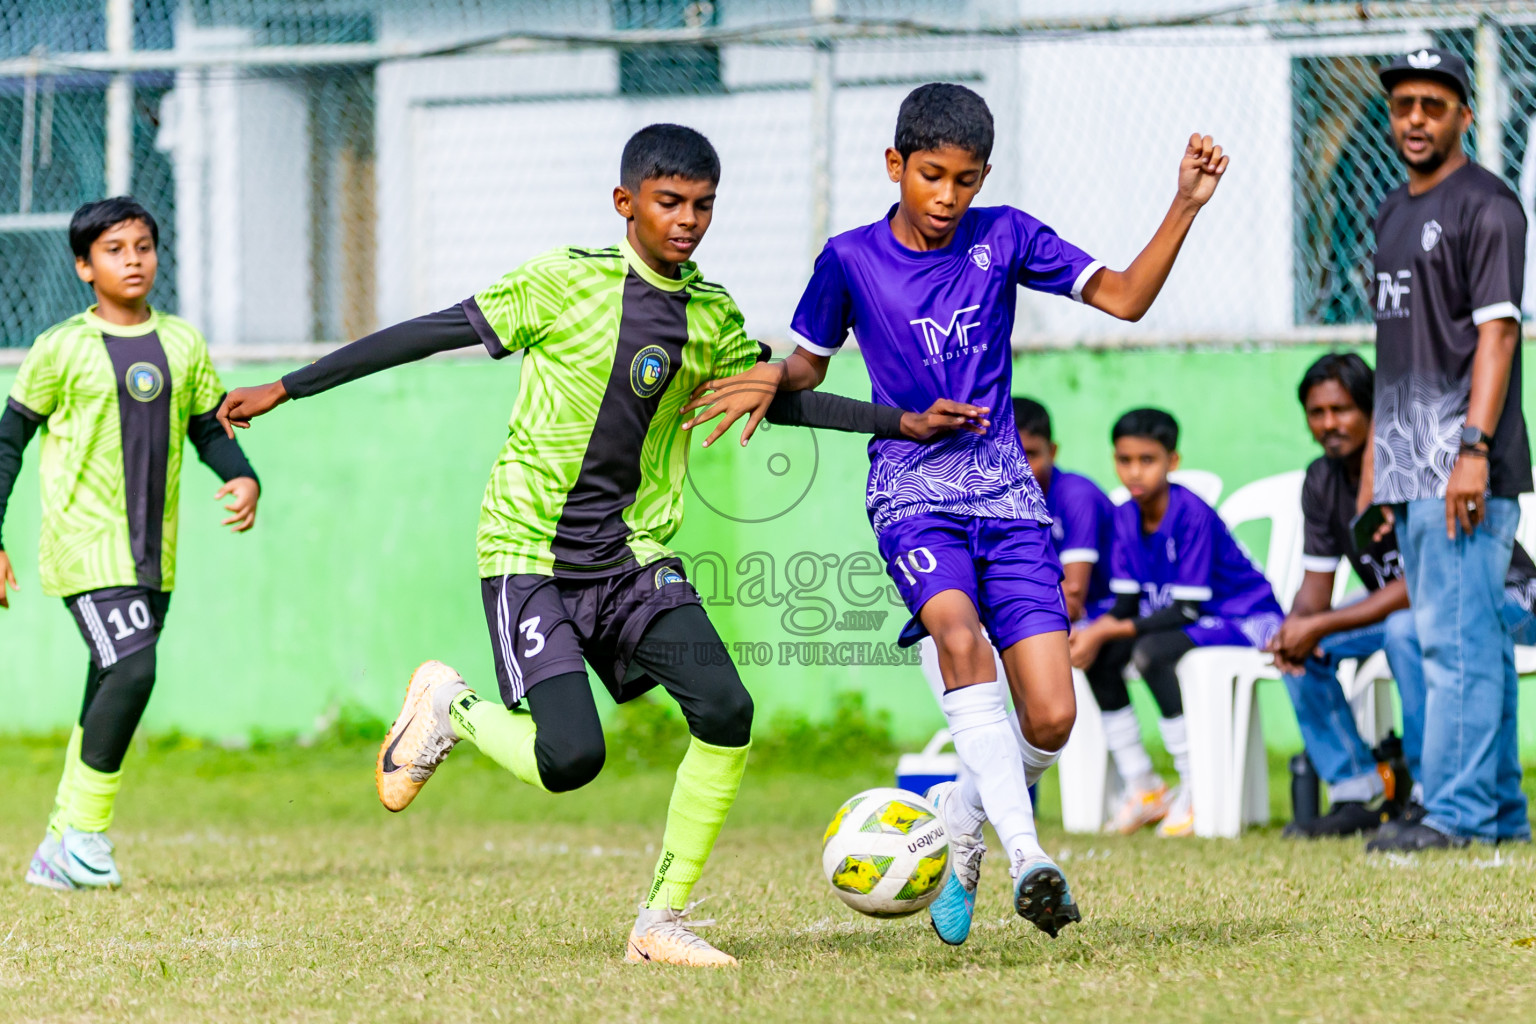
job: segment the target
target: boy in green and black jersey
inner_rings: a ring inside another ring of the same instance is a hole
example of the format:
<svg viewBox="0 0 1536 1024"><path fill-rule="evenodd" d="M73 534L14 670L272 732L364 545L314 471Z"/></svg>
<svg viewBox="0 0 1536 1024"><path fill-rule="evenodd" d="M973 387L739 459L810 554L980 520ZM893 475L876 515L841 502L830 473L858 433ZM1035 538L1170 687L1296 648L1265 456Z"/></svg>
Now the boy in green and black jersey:
<svg viewBox="0 0 1536 1024"><path fill-rule="evenodd" d="M201 459L225 481L215 497L231 499L224 524L241 533L253 527L260 485L239 446L220 429L215 414L224 394L203 338L194 327L146 302L156 276L158 229L153 217L133 200L122 197L87 204L74 213L69 230L78 276L95 291L96 305L42 333L25 357L0 418L0 523L28 442L41 431L39 576L44 594L64 598L92 654L82 707L68 745L66 763L46 837L32 859L26 881L53 888L116 887L122 883L106 833L121 782L121 762L154 686L157 645L175 580L180 474L184 441L191 439ZM0 546L0 607L8 607L7 586L18 587L10 557Z"/></svg>
<svg viewBox="0 0 1536 1024"><path fill-rule="evenodd" d="M719 173L718 157L705 137L680 125L654 125L634 135L625 148L614 205L628 224L624 241L607 249L561 248L535 258L456 306L375 333L271 384L231 392L219 416L241 426L289 398L304 398L369 373L445 350L481 345L496 359L521 350L523 361L507 439L484 494L477 543L482 593L502 700L483 701L450 667L431 661L418 668L375 764L379 796L390 810L403 810L458 740L469 739L525 782L550 792L575 789L594 779L605 759L604 741L586 667L593 667L615 700L623 703L661 684L680 704L693 739L678 772L657 870L629 939L627 960L705 966L733 965L735 960L694 934L687 919L688 900L740 785L750 742L753 703L668 543L680 525L688 446L683 407L702 382L748 369L764 356L725 289L704 279L690 258L709 225ZM982 410L943 401L921 415L808 392L792 394L767 413L775 420L921 440L967 423L979 430Z"/></svg>

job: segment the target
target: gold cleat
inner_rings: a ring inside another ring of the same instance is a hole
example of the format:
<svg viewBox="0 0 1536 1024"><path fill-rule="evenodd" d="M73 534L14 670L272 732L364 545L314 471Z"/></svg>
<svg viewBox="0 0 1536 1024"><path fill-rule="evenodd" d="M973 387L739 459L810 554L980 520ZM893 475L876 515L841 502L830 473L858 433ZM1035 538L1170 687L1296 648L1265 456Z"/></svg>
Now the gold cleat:
<svg viewBox="0 0 1536 1024"><path fill-rule="evenodd" d="M1186 787L1181 785L1174 789L1169 808L1156 830L1158 835L1165 838L1189 837L1194 835L1194 818L1191 795Z"/></svg>
<svg viewBox="0 0 1536 1024"><path fill-rule="evenodd" d="M457 743L448 713L449 702L467 688L455 669L437 661L426 661L412 675L401 711L385 737L376 762L376 789L385 808L395 812L405 809Z"/></svg>
<svg viewBox="0 0 1536 1024"><path fill-rule="evenodd" d="M1170 810L1171 796L1170 790L1160 778L1153 777L1152 783L1146 789L1134 788L1128 789L1113 817L1104 831L1130 835L1147 825L1161 821Z"/></svg>
<svg viewBox="0 0 1536 1024"><path fill-rule="evenodd" d="M734 957L715 948L691 929L715 924L714 920L686 921L695 903L679 911L664 907L640 910L638 918L629 935L625 959L631 963L666 963L692 967L733 967L739 964Z"/></svg>

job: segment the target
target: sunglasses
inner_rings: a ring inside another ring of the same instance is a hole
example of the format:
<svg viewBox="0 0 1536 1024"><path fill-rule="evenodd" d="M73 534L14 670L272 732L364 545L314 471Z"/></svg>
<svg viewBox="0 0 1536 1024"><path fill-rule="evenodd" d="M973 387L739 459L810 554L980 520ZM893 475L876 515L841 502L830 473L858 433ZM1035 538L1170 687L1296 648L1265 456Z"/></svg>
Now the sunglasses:
<svg viewBox="0 0 1536 1024"><path fill-rule="evenodd" d="M1410 94L1389 97L1389 106L1392 117L1405 118L1410 117L1416 105L1423 110L1425 117L1431 120L1438 120L1444 117L1450 109L1450 102L1442 97L1415 95Z"/></svg>

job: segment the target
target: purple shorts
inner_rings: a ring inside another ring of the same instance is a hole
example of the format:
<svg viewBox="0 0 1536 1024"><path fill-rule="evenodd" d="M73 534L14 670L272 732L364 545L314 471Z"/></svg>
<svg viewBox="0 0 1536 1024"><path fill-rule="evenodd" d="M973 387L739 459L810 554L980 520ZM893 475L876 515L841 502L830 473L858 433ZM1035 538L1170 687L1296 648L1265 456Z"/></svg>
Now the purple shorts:
<svg viewBox="0 0 1536 1024"><path fill-rule="evenodd" d="M1068 630L1069 624L1061 591L1062 569L1051 541L1050 529L1033 520L1007 520L960 516L930 512L899 520L878 534L879 551L912 617L903 629L898 643L902 648L916 643L928 634L917 615L930 598L947 589L966 592L978 610L980 619L1000 651L1022 640L1042 633Z"/></svg>
<svg viewBox="0 0 1536 1024"><path fill-rule="evenodd" d="M1266 611L1243 619L1233 619L1214 616L1205 616L1183 630L1197 647L1224 646L1249 647L1263 649L1278 630L1283 620L1281 616Z"/></svg>

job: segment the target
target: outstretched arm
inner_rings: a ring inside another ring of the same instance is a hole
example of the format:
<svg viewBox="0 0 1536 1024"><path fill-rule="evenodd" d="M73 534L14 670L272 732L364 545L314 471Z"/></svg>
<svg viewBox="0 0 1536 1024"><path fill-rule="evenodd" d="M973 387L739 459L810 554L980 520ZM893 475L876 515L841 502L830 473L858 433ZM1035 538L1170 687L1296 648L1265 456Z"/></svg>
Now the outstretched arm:
<svg viewBox="0 0 1536 1024"><path fill-rule="evenodd" d="M1137 321L1147 312L1163 286L1197 213L1209 201L1230 161L1211 137L1197 134L1191 136L1180 164L1177 196L1149 243L1124 271L1099 270L1082 290L1082 298L1085 303L1123 320Z"/></svg>
<svg viewBox="0 0 1536 1024"><path fill-rule="evenodd" d="M21 468L23 451L40 426L41 421L34 418L30 411L22 412L23 408L13 401L9 401L0 414L0 526L3 522L8 502ZM12 589L19 589L13 569L0 539L0 608L8 608L7 584Z"/></svg>
<svg viewBox="0 0 1536 1024"><path fill-rule="evenodd" d="M881 438L911 440L924 444L958 428L983 435L990 424L986 417L987 409L942 399L937 401L924 413L906 412L897 408L828 393L801 390L779 392L772 398L765 419L774 424L817 428L871 435Z"/></svg>
<svg viewBox="0 0 1536 1024"><path fill-rule="evenodd" d="M292 398L309 397L376 372L445 351L476 346L483 343L462 303L440 311L400 323L366 336L270 384L232 390L217 410L217 419L227 437L233 438L233 426L248 427L251 420Z"/></svg>
<svg viewBox="0 0 1536 1024"><path fill-rule="evenodd" d="M825 378L829 357L817 355L798 347L784 360L777 362L760 361L750 369L734 376L707 381L697 388L683 412L699 410L693 418L683 424L683 429L691 429L701 423L721 417L702 445L707 447L744 415L749 417L740 442L745 446L761 420L766 417L776 394L781 391L790 392L815 389Z"/></svg>

